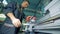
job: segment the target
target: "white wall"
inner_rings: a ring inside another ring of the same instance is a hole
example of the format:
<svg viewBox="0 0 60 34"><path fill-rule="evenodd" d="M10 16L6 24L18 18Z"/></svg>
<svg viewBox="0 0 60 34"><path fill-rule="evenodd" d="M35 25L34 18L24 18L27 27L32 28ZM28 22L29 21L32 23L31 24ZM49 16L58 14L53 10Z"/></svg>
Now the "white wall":
<svg viewBox="0 0 60 34"><path fill-rule="evenodd" d="M50 15L51 17L56 15L60 14L60 1L56 2L50 9L49 7Z"/></svg>
<svg viewBox="0 0 60 34"><path fill-rule="evenodd" d="M48 4L44 9L45 11L48 10L50 11L50 16L52 17L56 15L60 14L60 0L54 0Z"/></svg>
<svg viewBox="0 0 60 34"><path fill-rule="evenodd" d="M59 1L60 0L52 0L44 9L45 11L55 4L55 3Z"/></svg>

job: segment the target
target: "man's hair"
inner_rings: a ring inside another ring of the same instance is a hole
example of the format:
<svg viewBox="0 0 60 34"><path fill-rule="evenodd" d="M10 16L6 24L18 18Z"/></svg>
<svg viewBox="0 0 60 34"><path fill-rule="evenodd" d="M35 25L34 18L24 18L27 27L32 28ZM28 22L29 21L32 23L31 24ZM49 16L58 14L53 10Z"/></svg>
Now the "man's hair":
<svg viewBox="0 0 60 34"><path fill-rule="evenodd" d="M23 0L26 1L30 4L29 0Z"/></svg>
<svg viewBox="0 0 60 34"><path fill-rule="evenodd" d="M23 0L23 2L26 1L30 4L29 0ZM21 4L19 4L19 8L21 8Z"/></svg>

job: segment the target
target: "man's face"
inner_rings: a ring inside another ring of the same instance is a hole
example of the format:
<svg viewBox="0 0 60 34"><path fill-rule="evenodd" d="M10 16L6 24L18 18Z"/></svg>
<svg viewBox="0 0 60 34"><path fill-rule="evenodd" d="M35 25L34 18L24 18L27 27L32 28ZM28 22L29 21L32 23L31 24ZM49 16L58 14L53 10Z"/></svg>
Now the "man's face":
<svg viewBox="0 0 60 34"><path fill-rule="evenodd" d="M26 1L24 1L21 6L25 8L28 7L29 3Z"/></svg>

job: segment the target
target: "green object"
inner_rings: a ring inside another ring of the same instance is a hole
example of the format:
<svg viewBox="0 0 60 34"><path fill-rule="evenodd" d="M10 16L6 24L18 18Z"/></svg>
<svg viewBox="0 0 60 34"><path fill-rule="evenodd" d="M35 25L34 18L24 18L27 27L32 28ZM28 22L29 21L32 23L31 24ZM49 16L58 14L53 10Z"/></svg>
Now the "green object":
<svg viewBox="0 0 60 34"><path fill-rule="evenodd" d="M3 22L5 19L6 18L0 18L0 21L3 21L1 22L0 23L0 25L4 23Z"/></svg>
<svg viewBox="0 0 60 34"><path fill-rule="evenodd" d="M1 21L4 21L6 19L4 18L0 18Z"/></svg>

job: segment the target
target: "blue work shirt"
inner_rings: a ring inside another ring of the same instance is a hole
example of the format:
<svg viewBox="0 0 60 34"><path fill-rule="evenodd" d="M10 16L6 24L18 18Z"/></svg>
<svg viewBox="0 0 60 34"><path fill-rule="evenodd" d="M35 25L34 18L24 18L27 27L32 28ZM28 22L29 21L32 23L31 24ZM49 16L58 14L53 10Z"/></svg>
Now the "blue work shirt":
<svg viewBox="0 0 60 34"><path fill-rule="evenodd" d="M5 19L4 23L12 24L12 23L11 19L7 16L7 13L13 13L13 14L16 18L20 19L21 23L22 21L22 19L25 18L25 15L22 10L21 14L20 11L19 12L17 8L16 10L17 6L16 8L16 3L15 2L11 2L9 3L8 4L6 7L4 7L3 13L5 14L7 18Z"/></svg>

